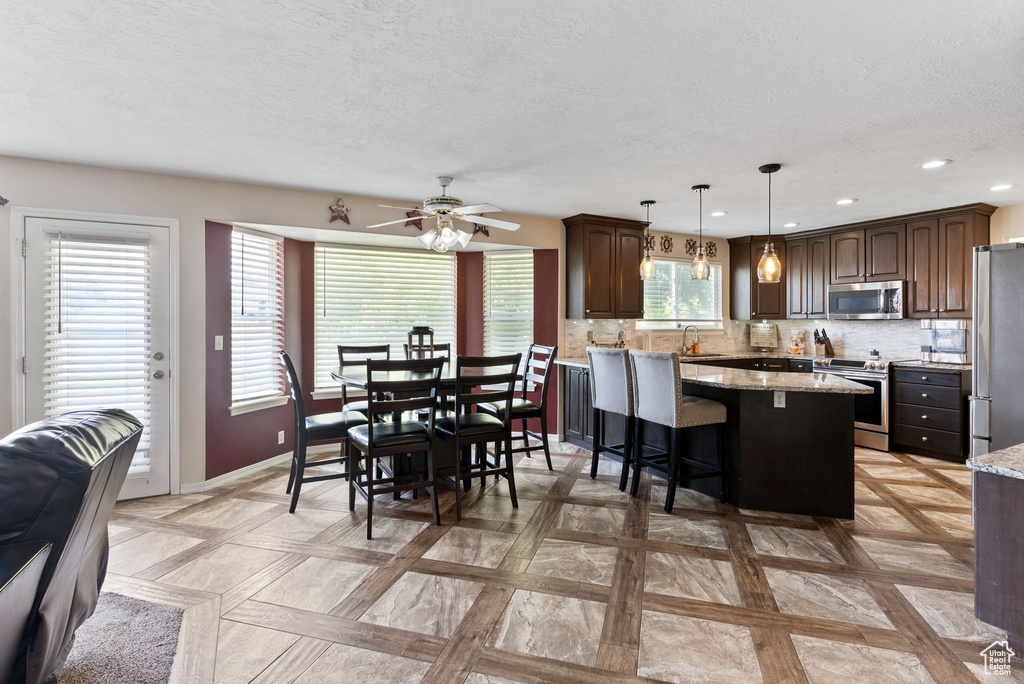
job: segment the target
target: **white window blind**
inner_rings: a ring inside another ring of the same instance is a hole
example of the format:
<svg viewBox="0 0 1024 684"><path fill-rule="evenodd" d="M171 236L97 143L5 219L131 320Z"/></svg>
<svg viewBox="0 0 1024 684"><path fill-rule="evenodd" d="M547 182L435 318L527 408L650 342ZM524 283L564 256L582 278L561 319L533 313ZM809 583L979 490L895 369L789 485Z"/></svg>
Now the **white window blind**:
<svg viewBox="0 0 1024 684"><path fill-rule="evenodd" d="M495 355L521 353L525 356L533 339L534 285L533 274L533 253L503 253L485 253L483 273L484 297L483 326L485 355Z"/></svg>
<svg viewBox="0 0 1024 684"><path fill-rule="evenodd" d="M231 290L232 299L231 366L232 406L283 395L286 391L284 372L278 353L284 346L283 240L274 236L266 236L236 229L232 231Z"/></svg>
<svg viewBox="0 0 1024 684"><path fill-rule="evenodd" d="M130 472L147 472L149 468L151 402L149 364L151 349L150 249L146 241L107 238L99 239L62 234L48 235L45 259L45 359L43 367L44 411L47 416L57 416L70 411L97 408L119 408L130 412L143 423L144 429Z"/></svg>
<svg viewBox="0 0 1024 684"><path fill-rule="evenodd" d="M723 324L722 282L722 265L717 263L711 263L710 278L705 281L692 279L690 275L690 261L656 260L656 276L644 282L644 319L636 324L640 329L673 328L689 324L710 328L720 328Z"/></svg>
<svg viewBox="0 0 1024 684"><path fill-rule="evenodd" d="M429 251L407 251L317 243L315 251L315 310L316 388L324 390L339 389L339 384L330 378L330 371L338 365L337 345L380 344L391 343L393 358L402 358L402 344L408 341L407 334L414 325L433 327L435 344L456 343L456 263L454 254L441 254Z"/></svg>

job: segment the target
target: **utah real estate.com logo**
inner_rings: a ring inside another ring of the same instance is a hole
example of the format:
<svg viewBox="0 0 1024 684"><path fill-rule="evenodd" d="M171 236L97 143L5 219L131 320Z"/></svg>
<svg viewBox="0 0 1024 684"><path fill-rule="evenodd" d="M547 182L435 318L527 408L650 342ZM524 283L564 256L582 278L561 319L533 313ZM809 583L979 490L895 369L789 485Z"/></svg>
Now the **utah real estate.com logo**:
<svg viewBox="0 0 1024 684"><path fill-rule="evenodd" d="M1002 675L1006 676L1010 675L1011 661L1015 653L1010 647L1006 640L992 642L990 646L980 652L984 659L984 673L987 675Z"/></svg>

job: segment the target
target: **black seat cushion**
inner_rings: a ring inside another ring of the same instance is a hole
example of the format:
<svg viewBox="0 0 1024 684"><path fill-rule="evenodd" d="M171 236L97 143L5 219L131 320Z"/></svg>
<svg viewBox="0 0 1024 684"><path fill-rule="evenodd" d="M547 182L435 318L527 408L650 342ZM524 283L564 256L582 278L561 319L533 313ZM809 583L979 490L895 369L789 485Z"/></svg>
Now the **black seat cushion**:
<svg viewBox="0 0 1024 684"><path fill-rule="evenodd" d="M511 416L514 419L538 417L542 414L539 406L530 400L519 398L512 399ZM495 415L503 415L505 408L504 402L497 402L478 404L478 410Z"/></svg>
<svg viewBox="0 0 1024 684"><path fill-rule="evenodd" d="M420 444L430 441L430 433L425 424L418 422L401 422L396 424L385 423L375 424L373 428L374 447L379 448ZM349 430L349 437L357 444L365 448L369 443L369 425L360 425Z"/></svg>
<svg viewBox="0 0 1024 684"><path fill-rule="evenodd" d="M366 416L355 411L342 411L344 412L327 413L307 416L305 421L307 441L320 441L342 439L346 437L350 428L359 425L365 425L367 421Z"/></svg>
<svg viewBox="0 0 1024 684"><path fill-rule="evenodd" d="M486 434L494 434L499 435L503 433L505 429L504 422L490 415L479 413L458 416L460 435L467 437L479 436ZM438 419L435 425L435 430L443 436L453 436L455 431L455 416Z"/></svg>
<svg viewBox="0 0 1024 684"><path fill-rule="evenodd" d="M362 413L365 415L368 409L368 401L364 400L360 400L358 401L354 401L344 404L342 408L343 411L354 411Z"/></svg>

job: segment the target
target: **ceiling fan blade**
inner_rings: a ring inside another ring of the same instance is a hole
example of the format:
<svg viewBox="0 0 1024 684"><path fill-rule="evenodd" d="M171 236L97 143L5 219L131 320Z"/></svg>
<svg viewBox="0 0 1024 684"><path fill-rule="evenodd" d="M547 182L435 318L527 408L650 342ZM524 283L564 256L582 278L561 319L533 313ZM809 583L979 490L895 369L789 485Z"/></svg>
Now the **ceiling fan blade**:
<svg viewBox="0 0 1024 684"><path fill-rule="evenodd" d="M413 207L414 208L405 207L401 207L390 205L378 205L379 207L386 208L399 209L405 211L415 211L424 212L424 210Z"/></svg>
<svg viewBox="0 0 1024 684"><path fill-rule="evenodd" d="M502 210L490 204L479 204L460 207L454 210L453 213L464 214L477 214L502 212Z"/></svg>
<svg viewBox="0 0 1024 684"><path fill-rule="evenodd" d="M404 223L414 220L407 217L403 217L402 219L381 223L367 226L367 228L373 228L386 226L400 223Z"/></svg>
<svg viewBox="0 0 1024 684"><path fill-rule="evenodd" d="M508 221L479 216L460 216L457 217L464 221L498 228L511 231L514 231L520 228L520 224Z"/></svg>

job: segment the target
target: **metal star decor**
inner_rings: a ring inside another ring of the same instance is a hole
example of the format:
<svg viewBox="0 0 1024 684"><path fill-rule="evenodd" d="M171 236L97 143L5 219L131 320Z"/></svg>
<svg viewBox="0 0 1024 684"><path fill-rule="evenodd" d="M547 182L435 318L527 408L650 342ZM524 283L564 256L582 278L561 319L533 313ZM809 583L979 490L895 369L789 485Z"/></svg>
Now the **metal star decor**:
<svg viewBox="0 0 1024 684"><path fill-rule="evenodd" d="M421 232L423 229L422 223L424 216L417 210L406 212L406 216L411 219L405 222L404 226L416 226Z"/></svg>
<svg viewBox="0 0 1024 684"><path fill-rule="evenodd" d="M0 207L4 206L8 204L9 200L1 196L0 197Z"/></svg>
<svg viewBox="0 0 1024 684"><path fill-rule="evenodd" d="M335 204L329 207L332 213L330 220L332 222L339 219L343 220L346 224L350 224L350 220L348 216L350 208L346 206L340 197Z"/></svg>
<svg viewBox="0 0 1024 684"><path fill-rule="evenodd" d="M667 253L671 253L673 249L673 239L669 236L661 236L661 251Z"/></svg>
<svg viewBox="0 0 1024 684"><path fill-rule="evenodd" d="M706 255L710 258L715 258L717 255L717 244L713 241L709 241L705 243Z"/></svg>
<svg viewBox="0 0 1024 684"><path fill-rule="evenodd" d="M478 233L482 233L489 238L489 231L488 227L480 224L474 224L474 235Z"/></svg>

